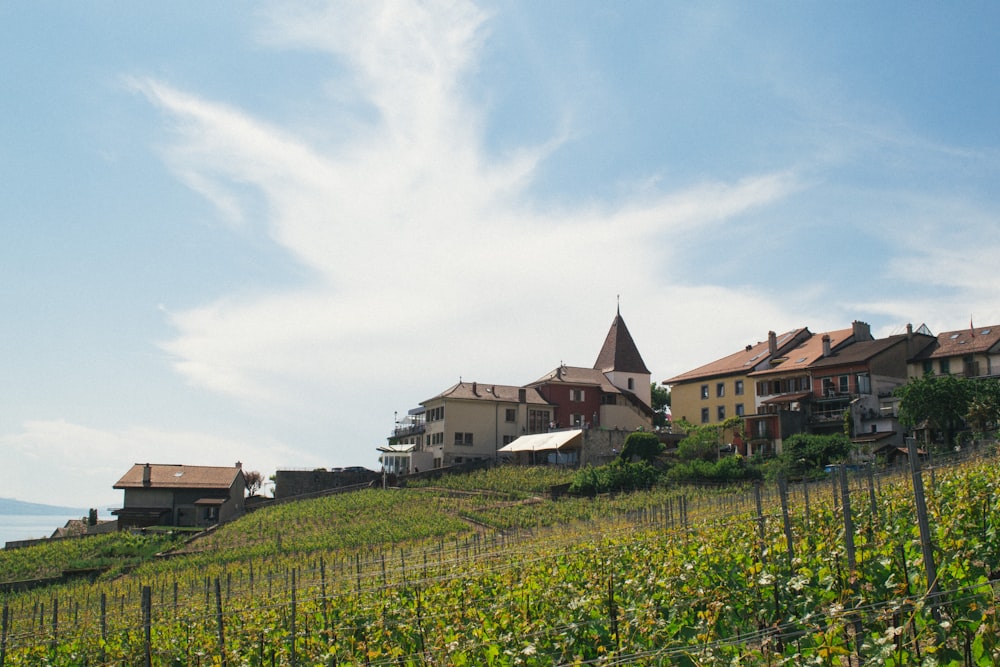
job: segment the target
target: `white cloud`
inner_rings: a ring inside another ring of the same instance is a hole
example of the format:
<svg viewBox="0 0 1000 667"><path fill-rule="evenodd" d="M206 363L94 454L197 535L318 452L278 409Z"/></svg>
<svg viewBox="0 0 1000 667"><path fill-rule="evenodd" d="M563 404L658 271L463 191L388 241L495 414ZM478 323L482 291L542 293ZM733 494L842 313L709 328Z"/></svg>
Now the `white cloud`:
<svg viewBox="0 0 1000 667"><path fill-rule="evenodd" d="M176 369L193 383L245 399L302 403L303 386L312 388L317 403L351 401L349 390L322 389L324 383L358 390L400 376L454 375L501 365L480 360L486 348L497 359L524 358L525 335L555 330L601 303L590 344L595 352L613 312L613 294L627 292L634 303L654 303L658 288L648 280L678 250L675 243L657 243L660 236L702 233L733 215L779 200L797 187L793 173L753 175L734 183L704 183L680 192L643 196L643 201L612 208L583 202L576 210L544 211L533 206L521 189L530 183L535 165L561 141L514 151L508 160L490 159L478 149L480 110L462 96L461 78L475 60L484 16L467 4L391 4L276 17L271 42L326 50L346 59L355 77L351 85L380 112L359 137L333 149L308 144L289 129L272 127L244 112L149 79L133 84L172 117L180 131L167 159L182 179L218 205L224 218L237 218L239 186L252 183L267 199L270 237L314 271L312 283L289 291L224 299L169 316L179 335L163 345L176 359ZM532 378L548 370L531 358L522 369L508 360L511 382L523 371ZM559 292L594 296L560 303ZM342 118L334 114L325 121L336 126Z"/></svg>

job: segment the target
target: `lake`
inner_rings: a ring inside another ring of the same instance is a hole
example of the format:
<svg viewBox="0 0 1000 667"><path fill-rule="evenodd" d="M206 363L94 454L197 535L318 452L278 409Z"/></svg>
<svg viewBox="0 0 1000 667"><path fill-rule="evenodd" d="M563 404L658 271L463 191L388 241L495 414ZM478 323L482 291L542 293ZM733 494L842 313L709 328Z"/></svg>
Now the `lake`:
<svg viewBox="0 0 1000 667"><path fill-rule="evenodd" d="M76 513L72 514L36 515L10 515L0 514L0 547L9 541L49 537L56 529L65 525L68 520L84 518L84 514Z"/></svg>

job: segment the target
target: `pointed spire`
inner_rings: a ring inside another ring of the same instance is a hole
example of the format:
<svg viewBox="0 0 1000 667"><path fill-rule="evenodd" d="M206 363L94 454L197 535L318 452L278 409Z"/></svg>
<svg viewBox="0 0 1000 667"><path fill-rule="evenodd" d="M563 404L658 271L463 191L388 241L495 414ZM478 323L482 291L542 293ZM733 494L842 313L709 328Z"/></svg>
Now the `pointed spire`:
<svg viewBox="0 0 1000 667"><path fill-rule="evenodd" d="M615 371L637 373L650 374L642 359L640 354L620 313L620 304L603 346L595 363L594 368L603 372Z"/></svg>

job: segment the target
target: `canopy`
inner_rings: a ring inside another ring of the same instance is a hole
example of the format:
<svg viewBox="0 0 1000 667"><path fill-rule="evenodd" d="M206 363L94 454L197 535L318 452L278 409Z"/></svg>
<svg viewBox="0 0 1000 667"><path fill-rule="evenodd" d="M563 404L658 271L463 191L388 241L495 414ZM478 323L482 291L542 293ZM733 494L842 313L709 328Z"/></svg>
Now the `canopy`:
<svg viewBox="0 0 1000 667"><path fill-rule="evenodd" d="M519 452L530 451L559 450L572 443L581 437L583 432L580 428L568 430L521 436L507 445L499 449L500 452Z"/></svg>
<svg viewBox="0 0 1000 667"><path fill-rule="evenodd" d="M395 444L384 446L377 448L377 451L388 453L395 453L400 454L413 452L416 446L413 444Z"/></svg>

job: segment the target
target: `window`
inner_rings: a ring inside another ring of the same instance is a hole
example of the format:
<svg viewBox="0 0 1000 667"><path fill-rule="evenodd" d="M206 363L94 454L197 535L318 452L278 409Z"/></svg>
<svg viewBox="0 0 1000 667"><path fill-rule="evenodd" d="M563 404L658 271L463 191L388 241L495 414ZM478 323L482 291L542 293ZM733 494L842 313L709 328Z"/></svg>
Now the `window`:
<svg viewBox="0 0 1000 667"><path fill-rule="evenodd" d="M633 391L634 391L635 387L635 382L633 378L628 378L627 382L627 386L628 390Z"/></svg>
<svg viewBox="0 0 1000 667"><path fill-rule="evenodd" d="M439 421L444 418L444 406L440 406L426 411L426 422Z"/></svg>
<svg viewBox="0 0 1000 667"><path fill-rule="evenodd" d="M701 398L704 399L708 399L709 397L709 388L707 384L703 384L705 385L701 385Z"/></svg>
<svg viewBox="0 0 1000 667"><path fill-rule="evenodd" d="M603 394L601 398L601 405L617 405L617 399L616 395L612 394Z"/></svg>
<svg viewBox="0 0 1000 667"><path fill-rule="evenodd" d="M744 380L736 380L734 390L736 395L744 395Z"/></svg>
<svg viewBox="0 0 1000 667"><path fill-rule="evenodd" d="M515 440L519 436L505 435L504 434L502 441L503 445L505 446L509 444Z"/></svg>
<svg viewBox="0 0 1000 667"><path fill-rule="evenodd" d="M585 394L584 390L580 389L570 389L570 402L583 402L585 399Z"/></svg>
<svg viewBox="0 0 1000 667"><path fill-rule="evenodd" d="M528 429L530 433L542 433L547 431L551 420L549 411L544 410L529 410L528 417Z"/></svg>
<svg viewBox="0 0 1000 667"><path fill-rule="evenodd" d="M455 432L455 436L454 443L457 446L473 446L473 433L467 432Z"/></svg>
<svg viewBox="0 0 1000 667"><path fill-rule="evenodd" d="M735 405L735 414L740 417L744 416L744 405L743 403L739 403Z"/></svg>
<svg viewBox="0 0 1000 667"><path fill-rule="evenodd" d="M701 411L701 423L708 423L709 421L709 409L707 408L702 408Z"/></svg>
<svg viewBox="0 0 1000 667"><path fill-rule="evenodd" d="M719 405L721 406L717 406L717 420L721 422L726 419L726 413L725 406Z"/></svg>
<svg viewBox="0 0 1000 667"><path fill-rule="evenodd" d="M950 359L942 359L939 361L940 373L943 374L950 374Z"/></svg>
<svg viewBox="0 0 1000 667"><path fill-rule="evenodd" d="M846 394L850 392L849 385L849 375L842 375L838 377L838 389L839 393Z"/></svg>
<svg viewBox="0 0 1000 667"><path fill-rule="evenodd" d="M716 384L716 397L720 398L725 396L725 382L720 382Z"/></svg>
<svg viewBox="0 0 1000 667"><path fill-rule="evenodd" d="M807 376L799 379L799 391L812 391L811 382L811 378Z"/></svg>
<svg viewBox="0 0 1000 667"><path fill-rule="evenodd" d="M871 387L870 376L866 373L861 373L856 376L857 390L857 394L871 394Z"/></svg>
<svg viewBox="0 0 1000 667"><path fill-rule="evenodd" d="M925 360L923 363L923 371L924 375L933 373L933 360Z"/></svg>
<svg viewBox="0 0 1000 667"><path fill-rule="evenodd" d="M570 414L570 424L574 426L582 426L584 423L584 418L582 414Z"/></svg>
<svg viewBox="0 0 1000 667"><path fill-rule="evenodd" d="M507 408L505 411L505 422L516 422L516 409L512 408Z"/></svg>

